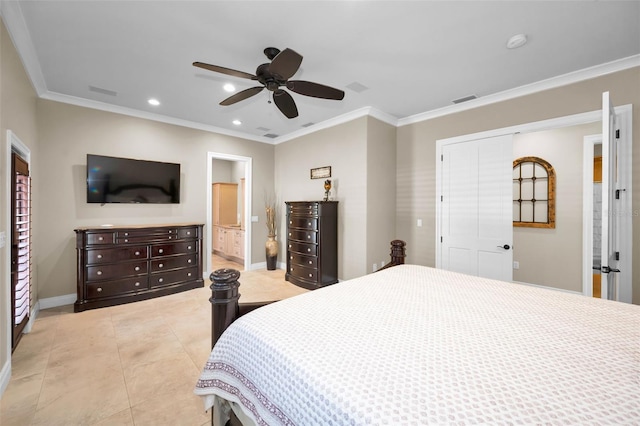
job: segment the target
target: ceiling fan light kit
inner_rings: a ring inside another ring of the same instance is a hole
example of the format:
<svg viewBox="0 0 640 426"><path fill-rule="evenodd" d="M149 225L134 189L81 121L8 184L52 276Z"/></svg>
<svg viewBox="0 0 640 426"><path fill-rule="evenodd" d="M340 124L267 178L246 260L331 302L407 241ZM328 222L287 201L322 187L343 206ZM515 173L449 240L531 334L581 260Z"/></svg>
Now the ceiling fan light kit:
<svg viewBox="0 0 640 426"><path fill-rule="evenodd" d="M272 92L274 103L283 114L290 119L298 116L298 111L293 97L281 87L302 95L324 99L339 100L344 99L344 91L313 82L297 80L288 80L298 71L303 58L300 54L288 48L282 51L273 47L267 47L263 52L272 62L258 65L255 75L215 65L195 61L192 66L236 77L258 81L261 85L243 90L221 101L220 105L226 106L234 104L262 92L265 88Z"/></svg>

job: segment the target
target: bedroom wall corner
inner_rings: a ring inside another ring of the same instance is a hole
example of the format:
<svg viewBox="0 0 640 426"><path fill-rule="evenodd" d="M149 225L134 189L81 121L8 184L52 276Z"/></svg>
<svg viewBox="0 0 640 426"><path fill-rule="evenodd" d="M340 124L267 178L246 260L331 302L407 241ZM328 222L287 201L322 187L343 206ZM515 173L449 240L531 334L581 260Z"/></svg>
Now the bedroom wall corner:
<svg viewBox="0 0 640 426"><path fill-rule="evenodd" d="M367 122L367 180L366 184L367 198L367 209L366 250L367 254L366 263L367 272L372 272L372 265L376 264L377 268L381 268L382 262L389 263L390 243L395 238L396 206L396 128L369 116Z"/></svg>

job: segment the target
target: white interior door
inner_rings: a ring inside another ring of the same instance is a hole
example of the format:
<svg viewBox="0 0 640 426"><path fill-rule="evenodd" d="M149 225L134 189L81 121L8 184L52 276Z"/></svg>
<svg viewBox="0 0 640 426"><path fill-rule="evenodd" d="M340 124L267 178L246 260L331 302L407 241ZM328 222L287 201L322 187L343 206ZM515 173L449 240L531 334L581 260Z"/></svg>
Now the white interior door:
<svg viewBox="0 0 640 426"><path fill-rule="evenodd" d="M619 273L617 253L617 213L615 207L616 193L618 178L618 169L617 146L615 112L609 96L609 92L604 92L602 98L602 208L601 235L602 241L601 260L602 264L601 291L601 299L618 300L618 285L617 281Z"/></svg>
<svg viewBox="0 0 640 426"><path fill-rule="evenodd" d="M512 224L512 167L513 155L512 134L489 138L443 145L441 153L442 169L441 228L441 268L472 275L508 281L512 281L512 264L513 260L512 241L513 237Z"/></svg>

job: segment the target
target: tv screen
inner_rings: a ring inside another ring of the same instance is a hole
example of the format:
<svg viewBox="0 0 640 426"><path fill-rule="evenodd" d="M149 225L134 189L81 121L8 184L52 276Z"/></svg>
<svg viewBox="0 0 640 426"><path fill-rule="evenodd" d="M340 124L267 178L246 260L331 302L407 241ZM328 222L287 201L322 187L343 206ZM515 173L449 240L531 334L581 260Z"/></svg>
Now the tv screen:
<svg viewBox="0 0 640 426"><path fill-rule="evenodd" d="M87 203L180 203L180 164L112 157L87 154Z"/></svg>

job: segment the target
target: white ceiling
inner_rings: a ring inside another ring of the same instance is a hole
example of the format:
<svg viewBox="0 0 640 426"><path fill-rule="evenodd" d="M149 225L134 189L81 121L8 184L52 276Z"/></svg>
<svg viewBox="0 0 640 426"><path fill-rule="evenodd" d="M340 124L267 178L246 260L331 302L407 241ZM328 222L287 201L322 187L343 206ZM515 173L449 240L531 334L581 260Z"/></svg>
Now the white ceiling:
<svg viewBox="0 0 640 426"><path fill-rule="evenodd" d="M482 98L561 75L640 54L640 2L636 1L285 1L16 1L2 0L3 19L40 96L53 99L200 127L271 143L300 132L311 122L317 126L367 108L392 122L452 105L452 100L473 94ZM230 95L221 86L230 81L240 90L254 86L255 82L194 68L192 62L199 61L251 73L268 60L262 52L265 47L292 48L304 57L300 70L292 79L308 80L342 89L346 93L344 101L316 99L293 93L300 117L287 120L269 100L268 91L228 107L217 104ZM506 49L507 38L519 33L527 34L529 42L517 50ZM369 88L359 93L347 87L354 82ZM162 105L152 108L146 99L156 97ZM106 94L90 90L90 86L117 94ZM243 121L241 126L232 125L234 118ZM281 136L275 139L265 138L267 133Z"/></svg>

